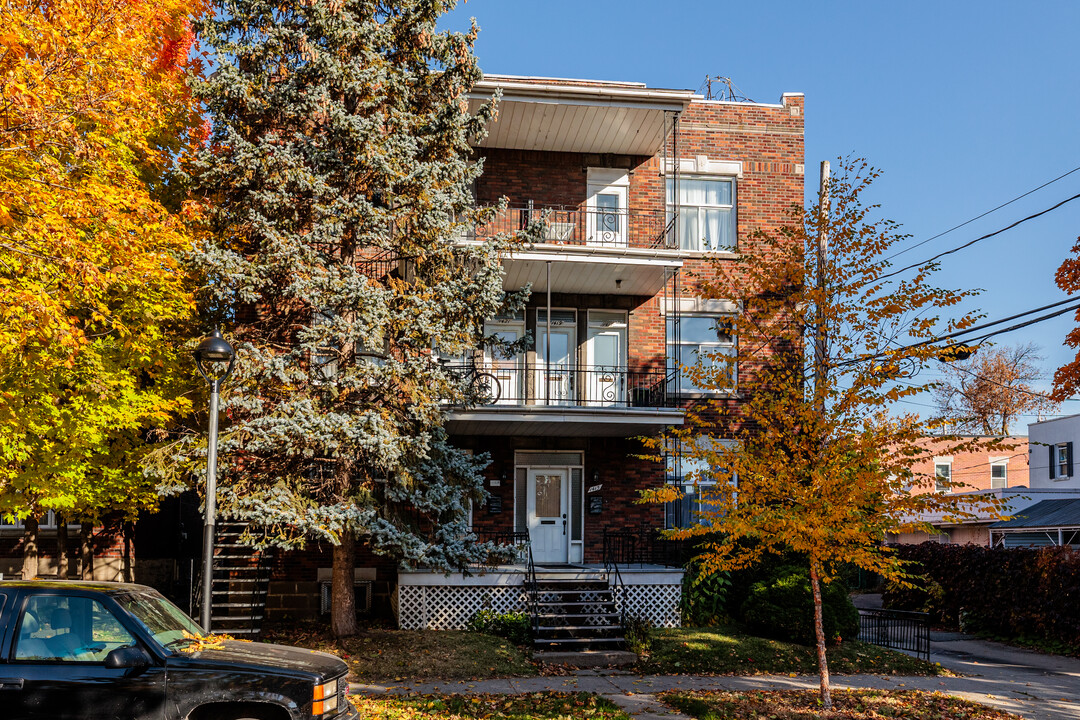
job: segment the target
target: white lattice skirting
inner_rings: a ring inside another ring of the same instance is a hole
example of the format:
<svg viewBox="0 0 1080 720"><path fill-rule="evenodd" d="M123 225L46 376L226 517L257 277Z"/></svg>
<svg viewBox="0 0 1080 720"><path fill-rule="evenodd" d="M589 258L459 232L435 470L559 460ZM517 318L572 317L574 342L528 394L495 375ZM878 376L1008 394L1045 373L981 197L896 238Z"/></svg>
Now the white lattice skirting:
<svg viewBox="0 0 1080 720"><path fill-rule="evenodd" d="M681 626L681 616L679 606L682 585L664 584L632 584L628 582L626 586L626 615L650 621L654 627L674 628Z"/></svg>
<svg viewBox="0 0 1080 720"><path fill-rule="evenodd" d="M442 584L411 584L403 577L396 590L395 604L400 629L465 629L476 613L485 608L500 613L526 610L526 595L524 587L524 574L498 578L493 584L476 584L476 578L470 578L470 584L455 584L455 577L442 577ZM657 627L678 627L680 623L679 603L682 585L677 582L655 583L634 583L632 576L626 579L626 609L628 615L647 620Z"/></svg>

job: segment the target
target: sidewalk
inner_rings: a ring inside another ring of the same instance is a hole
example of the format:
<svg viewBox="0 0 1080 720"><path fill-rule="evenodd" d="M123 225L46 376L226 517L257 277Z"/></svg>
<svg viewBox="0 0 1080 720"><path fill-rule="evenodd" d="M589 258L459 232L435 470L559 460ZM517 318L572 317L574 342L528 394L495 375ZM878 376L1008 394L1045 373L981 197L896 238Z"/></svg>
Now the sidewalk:
<svg viewBox="0 0 1080 720"><path fill-rule="evenodd" d="M1026 651L953 633L935 633L931 640L931 660L965 676L961 677L920 677L873 675L832 676L834 688L914 689L945 692L1023 716L1029 720L1077 720L1080 716L1080 660ZM655 693L674 690L817 689L817 676L645 676L601 670L560 677L509 678L471 682L410 682L393 685L351 684L353 693L392 694L419 693L456 694L484 693L517 694L548 690L569 692L586 691L603 695L640 720L679 720L683 716L664 707L655 700Z"/></svg>

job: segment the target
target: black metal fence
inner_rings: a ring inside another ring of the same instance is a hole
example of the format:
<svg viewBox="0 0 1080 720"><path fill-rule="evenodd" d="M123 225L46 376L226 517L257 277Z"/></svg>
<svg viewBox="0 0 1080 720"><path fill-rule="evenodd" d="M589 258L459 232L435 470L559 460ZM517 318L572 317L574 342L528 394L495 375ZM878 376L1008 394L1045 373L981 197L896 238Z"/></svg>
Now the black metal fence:
<svg viewBox="0 0 1080 720"><path fill-rule="evenodd" d="M527 205L523 207L508 207L499 212L491 221L466 233L468 237L484 238L530 230L540 243L608 247L658 248L673 247L675 240L672 221L665 212L632 211L602 208Z"/></svg>
<svg viewBox="0 0 1080 720"><path fill-rule="evenodd" d="M657 408L673 406L678 398L668 391L676 372L666 369L639 369L622 366L582 365L566 363L553 363L549 366L520 360L499 360L480 366L448 364L447 370L473 386L483 385L481 394L489 399L478 404L598 407L632 407Z"/></svg>
<svg viewBox="0 0 1080 720"><path fill-rule="evenodd" d="M861 609L860 614L860 623L859 640L883 647L910 652L925 659L929 660L929 615L924 613L879 609Z"/></svg>
<svg viewBox="0 0 1080 720"><path fill-rule="evenodd" d="M633 565L654 565L670 567L682 567L691 557L693 549L688 542L664 538L659 530L652 528L629 528L613 531L605 529L603 536L603 556L605 564L610 564L626 566Z"/></svg>

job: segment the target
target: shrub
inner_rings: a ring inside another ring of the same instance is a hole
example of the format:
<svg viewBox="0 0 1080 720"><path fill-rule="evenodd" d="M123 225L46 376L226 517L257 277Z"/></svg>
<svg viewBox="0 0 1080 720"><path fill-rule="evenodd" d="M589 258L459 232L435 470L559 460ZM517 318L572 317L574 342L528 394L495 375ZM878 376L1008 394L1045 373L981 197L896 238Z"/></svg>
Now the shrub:
<svg viewBox="0 0 1080 720"><path fill-rule="evenodd" d="M716 624L727 615L728 592L732 585L730 572L716 572L709 574L702 574L700 558L693 558L686 566L686 572L683 578L682 592L680 600L684 624L691 626L708 626Z"/></svg>
<svg viewBox="0 0 1080 720"><path fill-rule="evenodd" d="M1076 610L1076 600L1080 595L1080 552L1067 547L1021 548L990 548L983 546L925 543L897 547L898 557L914 563L909 571L925 576L911 589L893 583L887 586L882 598L887 608L928 611L936 621L947 627L958 628L962 616L966 630L998 637L1080 651L1080 614Z"/></svg>
<svg viewBox="0 0 1080 720"><path fill-rule="evenodd" d="M522 646L530 644L532 639L532 626L530 616L524 612L512 612L500 614L492 610L485 609L478 612L469 623L469 630L503 637L516 645Z"/></svg>
<svg viewBox="0 0 1080 720"><path fill-rule="evenodd" d="M627 615L624 626L624 638L630 651L635 653L641 655L648 651L650 644L653 626L649 620L635 616Z"/></svg>
<svg viewBox="0 0 1080 720"><path fill-rule="evenodd" d="M756 583L752 586L742 608L742 618L753 631L766 637L809 645L815 644L814 609L808 569L796 566L779 567L774 576ZM835 644L838 639L856 637L859 629L859 615L848 594L846 584L837 579L828 584L822 584L823 626L827 644Z"/></svg>

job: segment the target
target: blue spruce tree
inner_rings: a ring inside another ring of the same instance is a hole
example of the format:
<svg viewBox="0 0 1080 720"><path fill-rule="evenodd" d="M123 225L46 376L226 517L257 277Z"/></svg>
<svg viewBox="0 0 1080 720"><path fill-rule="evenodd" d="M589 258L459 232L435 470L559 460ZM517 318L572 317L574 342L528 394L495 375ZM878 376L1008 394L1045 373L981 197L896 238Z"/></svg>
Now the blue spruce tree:
<svg viewBox="0 0 1080 720"><path fill-rule="evenodd" d="M188 180L206 218L194 263L204 278L200 300L209 322L222 322L238 347L237 373L225 388L221 510L262 529L264 541L294 547L316 538L333 544L332 628L339 637L356 632L353 591L354 538L409 563L450 570L478 560L491 548L476 544L467 531L469 503L483 501L482 458L473 458L449 445L442 427L445 402L468 402L460 383L432 359L432 348L454 355L482 344L484 319L523 299L503 297L499 245L455 242L464 228L485 220L472 201L471 184L483 169L469 147L493 113L491 104L470 114L466 95L481 76L472 50L475 34L438 32L435 21L454 1L309 0L295 3L224 0L198 30L204 47L211 49L216 71L193 87L212 120L212 133L205 150L191 163Z"/></svg>

